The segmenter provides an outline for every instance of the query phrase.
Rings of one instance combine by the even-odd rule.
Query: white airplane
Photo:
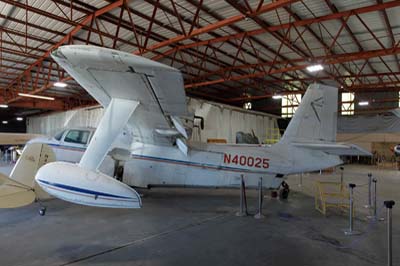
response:
[[[263,177],[263,187],[276,189],[281,185],[286,175],[323,169],[341,164],[340,155],[370,155],[370,153],[354,145],[336,143],[337,100],[338,92],[337,88],[316,84],[310,85],[300,105],[280,142],[271,146],[267,145],[242,145],[197,143],[188,141],[191,130],[186,125],[187,121],[193,121],[193,114],[188,114],[182,76],[179,70],[148,59],[123,52],[99,47],[76,45],[67,45],[59,48],[52,53],[54,60],[62,67],[105,108],[105,113],[96,130],[72,129],[61,134],[51,141],[40,139],[34,140],[29,143],[41,142],[50,144],[55,152],[57,162],[52,162],[40,167],[35,177],[37,184],[52,196],[71,202],[85,205],[118,208],[140,208],[142,204],[139,194],[131,187],[170,186],[239,187],[241,181],[240,176],[244,174],[247,186],[256,186],[259,178]],[[125,162],[124,183],[98,170],[105,158],[114,160],[118,163]],[[76,146],[69,155],[56,150],[69,149]]]
[[[400,144],[398,144],[393,147],[393,151],[395,155],[396,156],[400,156]]]

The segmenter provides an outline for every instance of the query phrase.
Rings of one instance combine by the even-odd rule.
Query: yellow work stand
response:
[[[343,187],[343,184],[339,182],[328,182],[316,181],[315,190],[315,209],[320,212],[325,216],[328,208],[336,208],[342,210],[349,209],[349,191]],[[354,215],[354,208],[353,210],[353,217]]]

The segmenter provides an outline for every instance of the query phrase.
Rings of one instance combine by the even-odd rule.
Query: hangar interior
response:
[[[167,120],[172,129],[157,128],[159,135],[174,134],[174,147],[162,153],[175,157],[177,166],[160,168],[156,165],[165,163],[161,157],[153,165],[141,157],[141,165],[146,165],[146,173],[157,170],[157,175],[180,176],[184,186],[176,187],[162,181],[163,186],[136,189],[143,206],[138,210],[88,207],[53,198],[42,202],[36,194],[36,203],[24,207],[0,209],[0,235],[5,236],[0,244],[0,265],[250,265],[338,265],[395,265],[400,263],[399,206],[388,207],[383,201],[393,200],[399,203],[400,173],[400,1],[396,0],[253,0],[0,0],[0,138],[2,153],[0,168],[0,207],[17,198],[1,196],[7,186],[10,176],[30,172],[32,184],[39,186],[33,178],[38,169],[16,170],[19,149],[31,138],[39,136],[52,147],[63,146],[70,129],[89,130],[84,143],[76,143],[68,149],[81,152],[78,159],[66,158],[67,162],[78,163],[90,140],[99,137],[93,130],[100,126],[108,110],[96,96],[57,61],[57,52],[64,47],[102,47],[114,50],[113,55],[123,52],[155,61],[180,71],[184,82],[165,92],[165,99],[153,94],[161,107],[170,98],[181,99],[175,88],[184,90],[183,99],[192,118],[184,121],[190,124],[190,134],[186,137],[188,125],[170,115]],[[338,90],[337,97],[310,103],[319,121],[318,109],[334,102],[335,137],[340,146],[357,144],[365,153],[340,156],[345,164],[281,175],[294,164],[287,166],[286,154],[298,159],[307,158],[306,153],[296,153],[297,148],[283,149],[275,158],[238,157],[239,147],[273,147],[281,139],[300,106],[308,88],[313,86],[327,86]],[[226,170],[225,160],[232,162],[225,151],[218,167],[211,166],[215,150],[222,146],[229,147],[237,167],[243,158],[249,167],[259,158],[264,168],[274,168],[274,159],[279,165],[272,178],[276,181],[284,176],[285,181],[272,190],[263,173],[246,169],[228,180],[222,173],[217,177],[233,186],[224,186],[211,182],[213,173],[201,175],[201,171],[214,167],[213,171]],[[111,148],[100,170],[116,182],[136,179],[139,172],[119,157],[113,157]],[[177,158],[199,151],[206,146],[210,154],[193,167],[202,180],[194,185],[184,167],[190,160]],[[112,61],[97,67],[114,71]],[[297,126],[308,125],[309,112]],[[246,204],[246,217],[237,217],[243,214],[243,196]],[[319,130],[312,127],[307,131],[310,136]],[[323,156],[315,156],[312,163],[316,165]],[[126,119],[124,115],[114,116],[114,121]],[[129,149],[141,149],[121,141]],[[32,158],[21,154],[19,162]],[[317,145],[325,139],[312,139]],[[31,239],[41,239],[37,245]],[[129,71],[141,74],[131,67]],[[28,193],[36,193],[34,187]]]

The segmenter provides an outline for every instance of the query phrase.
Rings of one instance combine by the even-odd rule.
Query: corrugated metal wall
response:
[[[200,131],[194,128],[192,139],[205,142],[210,138],[226,139],[230,143],[235,143],[236,137],[236,132],[241,131],[248,133],[254,132],[261,142],[265,140],[268,129],[269,130],[278,128],[276,117],[258,112],[250,111],[225,105],[192,98],[188,98],[188,108],[197,115],[205,118],[205,129]],[[99,107],[97,108],[82,109],[31,117],[27,119],[27,132],[48,135],[52,135],[64,128],[69,127],[96,127],[102,117],[103,109]]]

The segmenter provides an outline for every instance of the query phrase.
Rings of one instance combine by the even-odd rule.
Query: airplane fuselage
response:
[[[131,186],[140,187],[169,186],[202,187],[237,187],[240,183],[240,175],[244,176],[247,186],[252,187],[256,186],[259,178],[263,176],[263,185],[268,188],[278,188],[287,174],[319,170],[342,163],[338,157],[317,151],[310,151],[282,143],[271,145],[223,144],[189,143],[189,152],[186,156],[175,146],[164,146],[139,143],[132,143],[130,158],[124,164],[123,182]],[[41,138],[33,141],[47,144],[52,147],[56,155],[56,160],[76,163],[80,161],[86,147],[67,143],[62,140],[48,139]],[[108,155],[99,169],[106,174],[113,175],[114,167],[114,160]]]
[[[46,142],[54,148],[57,162],[50,162],[37,169],[34,180],[43,190],[53,196],[70,202],[91,206],[115,208],[140,208],[142,204],[140,196],[135,190],[127,185],[142,187],[157,186],[192,186],[225,187],[239,186],[242,174],[247,186],[256,186],[261,176],[264,187],[277,188],[282,184],[283,178],[289,174],[313,171],[341,164],[340,155],[370,155],[370,153],[354,145],[336,143],[336,133],[338,88],[317,84],[311,84],[302,98],[301,103],[278,144],[270,146],[258,145],[235,145],[195,143],[190,143],[190,134],[193,127],[194,115],[188,110],[182,73],[178,69],[141,57],[119,51],[103,48],[79,45],[70,45],[60,47],[52,53],[52,58],[104,108],[104,113],[95,130],[73,130],[65,131]],[[32,151],[41,151],[42,144]],[[124,183],[119,182],[122,176]]]

